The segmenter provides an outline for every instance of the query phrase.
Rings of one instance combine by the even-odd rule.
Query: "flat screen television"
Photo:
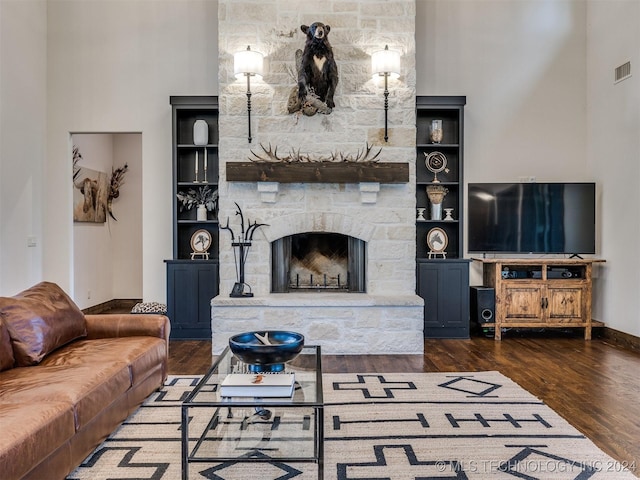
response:
[[[579,183],[469,183],[468,188],[468,252],[518,253],[595,254],[595,202],[596,194],[595,183]]]

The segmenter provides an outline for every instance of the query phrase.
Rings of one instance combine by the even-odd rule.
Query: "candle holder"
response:
[[[208,183],[207,171],[208,155],[206,147],[204,150],[204,178],[203,183]]]
[[[446,208],[444,209],[445,213],[444,221],[452,221],[456,220],[453,217],[453,208]]]
[[[199,157],[197,149],[195,152],[195,166],[194,171],[195,177],[193,183],[199,183],[198,177],[199,171]]]

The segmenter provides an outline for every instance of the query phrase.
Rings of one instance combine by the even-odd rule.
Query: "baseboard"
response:
[[[616,346],[636,351],[640,351],[640,337],[625,333],[605,326],[604,328],[600,329],[598,337],[607,341]]]
[[[141,302],[141,299],[113,299],[84,309],[81,311],[85,314],[119,313],[130,312],[132,308],[136,303]]]

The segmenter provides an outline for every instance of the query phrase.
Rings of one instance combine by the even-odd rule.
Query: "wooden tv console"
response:
[[[591,314],[592,280],[592,264],[605,261],[596,259],[497,259],[485,259],[473,258],[477,262],[481,262],[483,267],[483,286],[495,288],[495,302],[494,323],[482,323],[483,327],[494,327],[496,340],[500,340],[502,328],[521,327],[541,328],[578,327],[585,327],[584,340],[591,340],[592,319]]]

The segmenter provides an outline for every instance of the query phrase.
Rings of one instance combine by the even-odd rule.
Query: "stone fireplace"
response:
[[[416,263],[415,198],[415,117],[414,0],[374,3],[329,1],[317,6],[280,0],[265,5],[254,2],[219,0],[220,165],[219,223],[238,224],[234,201],[242,208],[245,218],[265,225],[257,230],[247,256],[244,275],[254,297],[233,299],[229,294],[237,276],[230,235],[220,232],[220,295],[212,300],[213,354],[221,353],[232,334],[250,330],[287,329],[305,334],[306,343],[322,345],[323,353],[423,353],[423,300],[415,294]],[[308,154],[354,153],[368,144],[381,149],[380,161],[410,164],[408,183],[364,182],[357,180],[335,183],[227,181],[226,163],[245,161],[263,145],[277,146],[280,152],[299,149]],[[287,114],[287,99],[296,82],[289,73],[294,64],[295,50],[303,46],[304,38],[299,25],[320,21],[331,26],[330,37],[340,76],[335,98],[337,107],[328,115],[301,116]],[[390,82],[388,143],[383,140],[384,117],[382,88],[370,75],[370,53],[386,45],[402,50],[402,76]],[[267,61],[263,80],[252,80],[252,144],[247,141],[246,83],[233,78],[233,53],[248,46],[263,53]]]

